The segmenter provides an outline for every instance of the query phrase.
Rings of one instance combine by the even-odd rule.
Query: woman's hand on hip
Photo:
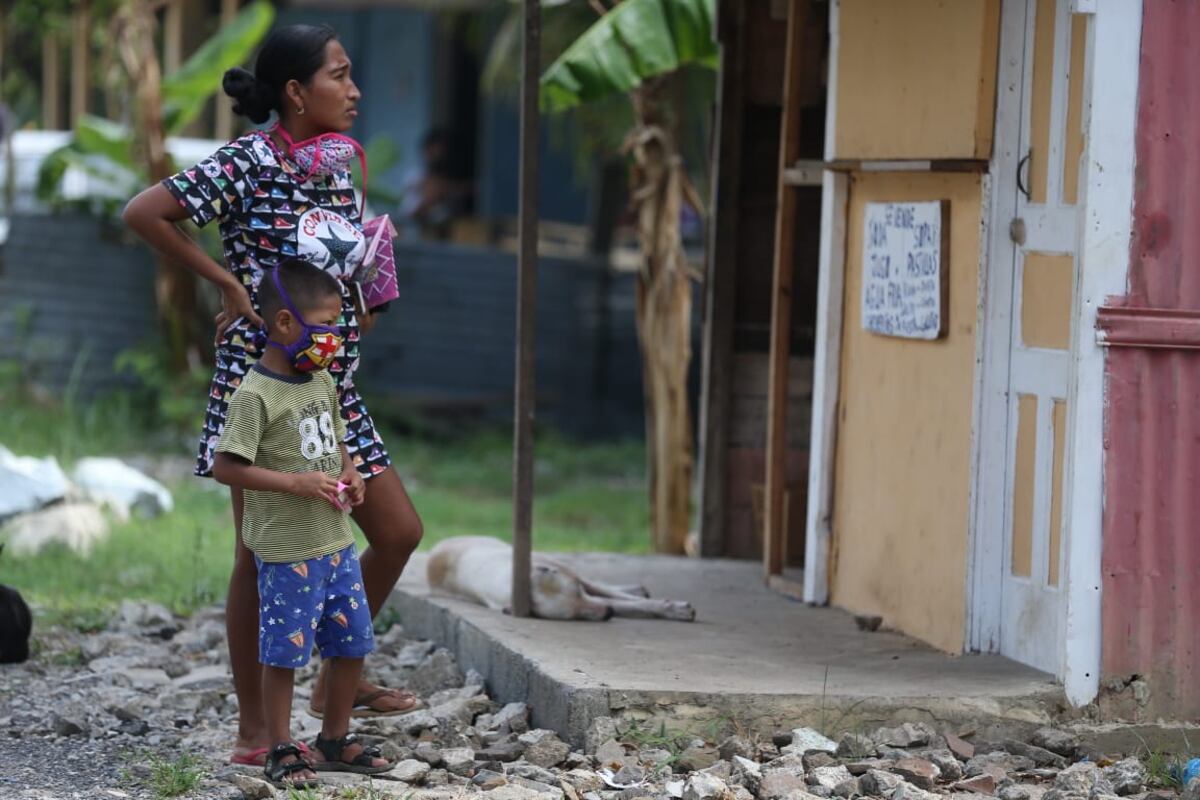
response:
[[[377,319],[377,315],[369,311],[356,311],[356,315],[360,332],[365,335],[370,333],[375,326]]]
[[[243,318],[260,328],[264,326],[263,320],[255,311],[248,292],[242,284],[234,279],[222,286],[222,309],[215,317],[216,329],[215,342],[219,345],[225,333],[239,318]]]

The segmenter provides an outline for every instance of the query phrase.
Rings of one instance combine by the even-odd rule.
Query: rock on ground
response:
[[[502,705],[488,697],[481,676],[463,673],[450,653],[427,642],[409,640],[396,628],[378,637],[380,652],[368,662],[368,671],[389,685],[421,686],[430,708],[395,717],[355,720],[354,730],[396,762],[394,769],[370,782],[353,774],[325,773],[313,800],[468,800],[814,800],[818,798],[905,800],[964,800],[989,794],[1003,800],[1113,800],[1119,793],[1143,800],[1170,800],[1142,795],[1147,778],[1143,765],[1130,758],[1102,769],[1088,762],[1057,770],[1064,751],[1078,752],[1077,744],[1049,730],[1034,735],[1032,743],[967,741],[923,725],[907,724],[868,737],[836,731],[837,743],[812,729],[795,729],[766,742],[748,735],[704,739],[688,733],[644,739],[604,717],[593,722],[586,741],[591,754],[575,751],[552,730],[529,730],[530,708],[521,702]],[[156,604],[128,602],[114,614],[108,630],[92,634],[38,628],[38,657],[32,662],[0,668],[0,799],[5,800],[151,800],[162,777],[196,770],[196,786],[180,795],[185,800],[243,800],[248,797],[283,797],[263,783],[261,769],[228,766],[229,749],[236,735],[237,709],[223,643],[223,612],[213,607],[182,620]],[[311,741],[321,724],[305,713],[317,667],[313,664],[297,672],[295,730],[298,739]],[[1185,800],[1200,800],[1200,780],[1186,791]]]

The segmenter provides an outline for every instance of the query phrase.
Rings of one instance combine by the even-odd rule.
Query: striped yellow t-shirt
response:
[[[320,470],[336,478],[343,471],[340,445],[346,433],[333,380],[326,370],[295,376],[279,375],[255,364],[230,399],[224,430],[216,450],[243,458],[259,467],[279,472],[296,473]],[[347,516],[326,500],[270,491],[246,490],[242,528],[243,543],[265,562],[292,562],[330,554],[354,543]]]

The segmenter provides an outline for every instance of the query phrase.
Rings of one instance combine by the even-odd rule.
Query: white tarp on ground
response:
[[[165,486],[115,458],[84,458],[79,461],[71,474],[75,484],[87,498],[99,504],[108,506],[120,519],[128,519],[132,511],[144,517],[151,517],[171,511],[173,507],[172,496]]]
[[[33,554],[51,542],[58,542],[79,553],[86,554],[95,542],[108,534],[109,526],[101,507],[107,507],[118,519],[127,520],[133,512],[149,518],[173,510],[173,498],[166,487],[119,460],[112,458],[84,458],[77,463],[70,481],[53,457],[40,458],[16,455],[0,445],[0,537],[14,554]]]
[[[39,458],[27,456],[17,456],[0,444],[0,520],[17,514],[35,510],[47,504],[64,499],[71,485],[66,475],[53,457]]]

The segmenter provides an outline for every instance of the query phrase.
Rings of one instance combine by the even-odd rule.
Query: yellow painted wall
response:
[[[981,177],[971,173],[857,173],[852,176],[847,229],[845,296],[830,573],[832,603],[856,612],[882,615],[886,624],[950,652],[961,652],[964,640],[966,561],[980,226]],[[867,334],[861,326],[862,243],[865,202],[941,200],[950,200],[948,336],[932,343]]]
[[[836,100],[836,159],[989,159],[992,146],[1000,0],[840,0]]]

